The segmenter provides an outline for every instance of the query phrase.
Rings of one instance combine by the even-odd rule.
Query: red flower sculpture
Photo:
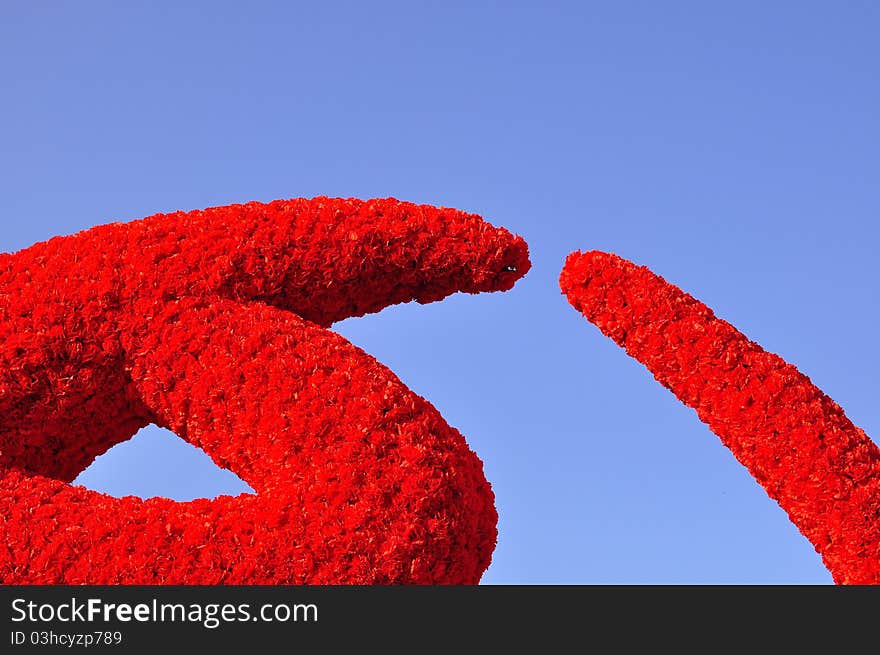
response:
[[[156,216],[126,224],[109,224],[0,256],[0,544],[1,583],[186,584],[244,583],[476,583],[488,566],[495,543],[497,515],[480,460],[429,403],[406,388],[391,371],[326,327],[334,322],[407,301],[432,302],[459,290],[471,293],[509,289],[530,268],[525,241],[470,214],[396,201],[317,198],[247,204]],[[167,427],[249,482],[256,494],[179,503],[164,499],[115,498],[69,484],[95,457],[152,422]]]
[[[685,404],[691,407],[779,504],[816,549],[838,584],[880,584],[880,449],[844,415],[842,409],[791,365],[761,348],[728,323],[715,317],[711,309],[647,269],[613,255],[594,251],[569,255],[559,282],[570,303],[630,355],[642,363]]]

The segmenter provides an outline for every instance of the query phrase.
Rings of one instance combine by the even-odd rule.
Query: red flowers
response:
[[[844,415],[844,411],[791,365],[749,340],[728,323],[715,317],[710,309],[654,273],[616,256],[594,251],[569,255],[559,282],[570,303],[649,370],[685,404],[693,408],[789,516],[802,533],[813,543],[838,584],[880,584],[880,449]]]
[[[0,542],[0,583],[476,583],[489,563],[495,542],[497,515],[480,460],[429,403],[407,389],[386,367],[323,326],[412,299],[430,303],[455,292],[507,290],[530,268],[525,242],[465,212],[386,200],[366,201],[317,198],[246,204],[158,216],[127,224],[111,224],[41,243],[13,255],[0,255]],[[246,480],[258,494],[177,503],[164,499],[114,498],[68,484],[97,456],[151,422],[167,427]]]
[[[316,198],[230,206],[107,225],[0,256],[0,540],[0,583],[476,583],[489,563],[496,539],[497,515],[480,460],[428,402],[408,390],[389,370],[327,328],[333,322],[411,300],[428,303],[456,292],[507,290],[530,268],[525,241],[470,214],[396,201]],[[648,270],[606,253],[570,254],[559,281],[570,302],[699,414],[813,543],[838,583],[880,583],[880,449],[799,371],[748,339],[701,303]],[[246,480],[258,494],[179,503],[164,499],[113,498],[69,484],[95,457],[151,422],[167,427]]]

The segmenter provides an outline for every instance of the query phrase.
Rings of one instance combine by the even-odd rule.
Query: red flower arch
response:
[[[109,224],[0,256],[0,543],[0,580],[4,583],[180,584],[339,583],[476,583],[489,563],[496,539],[497,511],[479,459],[429,403],[406,388],[391,371],[326,327],[333,322],[411,300],[428,303],[456,292],[507,291],[530,268],[525,241],[471,214],[399,201],[315,198],[248,204],[155,216],[127,224]],[[165,499],[115,498],[68,484],[97,456],[151,422],[169,428],[248,482],[257,494],[178,503]]]

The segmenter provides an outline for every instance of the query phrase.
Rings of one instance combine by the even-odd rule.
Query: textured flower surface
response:
[[[792,365],[754,343],[700,302],[647,269],[611,254],[594,251],[571,253],[560,276],[560,286],[571,304],[604,333],[650,370],[658,381],[694,410],[780,506],[821,555],[837,584],[880,584],[880,448],[845,416],[843,410]]]
[[[104,225],[71,236],[57,237],[13,254],[0,254],[0,543],[0,583],[182,584],[349,583],[477,583],[490,561],[497,535],[493,494],[476,455],[428,402],[405,387],[391,371],[326,327],[337,321],[406,301],[432,302],[455,292],[507,291],[530,267],[525,241],[468,213],[398,201],[314,198],[243,204]],[[99,455],[151,423],[168,428],[249,483],[256,493],[179,503],[162,498],[111,497],[69,483]]]

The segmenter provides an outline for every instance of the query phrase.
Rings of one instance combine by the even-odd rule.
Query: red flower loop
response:
[[[340,583],[477,583],[488,565],[495,545],[497,515],[480,460],[429,403],[406,388],[391,371],[326,327],[333,322],[411,300],[430,302],[456,292],[507,290],[530,268],[525,241],[474,216],[453,210],[396,201],[314,198],[228,206],[106,225],[0,256],[0,542],[1,583],[179,584]],[[115,498],[69,484],[97,456],[151,422],[169,428],[250,483],[256,494],[179,503],[164,499]]]

